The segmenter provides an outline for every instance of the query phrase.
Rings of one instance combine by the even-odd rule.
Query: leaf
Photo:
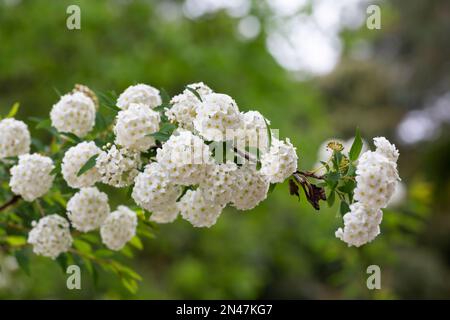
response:
[[[266,118],[264,117],[263,117],[266,127],[268,138],[268,148],[270,148],[272,144],[272,136],[270,126],[268,123]]]
[[[290,178],[289,183],[289,191],[290,195],[296,195],[299,199],[300,201],[299,187],[292,178],[291,180]]]
[[[68,132],[59,132],[59,134],[67,138],[73,142],[77,143],[81,142],[81,139],[76,135],[72,133]]]
[[[83,174],[94,167],[96,164],[96,162],[98,155],[97,153],[96,155],[94,155],[90,158],[88,160],[80,169],[77,174],[77,177],[81,176]]]
[[[325,180],[330,187],[330,188],[334,189],[337,185],[340,178],[340,173],[338,172],[330,172],[325,175]]]
[[[331,190],[330,193],[327,198],[327,202],[329,207],[332,207],[335,201],[335,191],[333,190]]]
[[[26,249],[21,249],[23,250],[19,250],[15,251],[15,257],[21,269],[28,275],[30,275],[29,258],[27,254],[26,253]]]
[[[171,123],[165,123],[160,127],[159,132],[166,133],[172,133],[177,127],[177,126]]]
[[[27,243],[27,239],[23,236],[9,236],[7,237],[6,238],[6,242],[12,246],[21,246],[26,244]]]
[[[163,142],[167,141],[170,137],[170,135],[166,133],[162,132],[156,132],[154,133],[149,134],[146,136],[151,136],[155,138],[157,140],[161,142]]]
[[[57,262],[61,268],[64,274],[65,274],[67,269],[68,263],[68,257],[66,253],[61,253],[56,259]]]
[[[143,249],[143,245],[142,242],[139,237],[136,236],[132,238],[129,243],[134,247],[139,250],[142,250]]]
[[[192,92],[201,102],[203,101],[199,93],[194,89],[188,86],[186,86],[186,89]]]
[[[123,285],[130,293],[134,294],[137,292],[138,286],[137,282],[134,280],[133,279],[121,278],[121,281]]]
[[[20,105],[20,104],[21,103],[18,102],[14,103],[9,112],[7,116],[5,117],[8,118],[13,118],[17,113],[19,109]]]
[[[41,121],[36,125],[36,129],[50,129],[51,127],[51,121],[50,119],[46,119]]]
[[[92,252],[92,248],[90,244],[88,242],[78,239],[74,239],[73,244],[76,249],[83,253],[87,253],[88,254]]]
[[[161,101],[162,99],[162,105],[168,105],[170,102],[170,96],[164,88],[161,88],[160,91]]]
[[[349,212],[350,210],[350,208],[347,202],[343,201],[341,201],[340,206],[340,212],[342,216]]]
[[[269,187],[268,194],[271,194],[275,189],[278,184],[274,183],[271,183]]]
[[[352,162],[353,161],[357,160],[362,149],[363,144],[359,131],[359,130],[357,127],[354,140],[349,153],[349,158]]]

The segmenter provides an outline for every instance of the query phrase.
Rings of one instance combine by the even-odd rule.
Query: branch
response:
[[[18,202],[21,198],[21,196],[17,195],[14,196],[7,202],[1,206],[0,207],[0,211],[2,211],[13,205]]]
[[[299,174],[305,177],[308,177],[321,180],[323,180],[326,178],[322,175],[320,176],[312,172],[298,171],[297,171],[293,174]]]

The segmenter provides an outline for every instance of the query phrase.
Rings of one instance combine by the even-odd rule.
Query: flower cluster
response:
[[[7,118],[0,121],[0,159],[8,157],[13,157],[29,153],[30,149],[31,140],[29,131],[27,126],[24,122],[11,118]]]
[[[47,193],[53,184],[54,178],[52,171],[54,167],[52,159],[38,154],[27,154],[19,156],[19,163],[11,168],[11,174],[10,185],[11,189],[16,195],[20,195],[25,201],[31,202]]]
[[[68,250],[72,244],[72,237],[70,233],[69,224],[66,219],[56,214],[52,214],[42,218],[36,223],[34,223],[33,229],[29,232],[28,239],[28,243],[32,244],[34,253],[55,259],[59,254],[68,251]]]
[[[380,232],[379,226],[382,219],[382,212],[380,209],[385,208],[394,193],[399,180],[400,180],[397,169],[397,163],[399,153],[395,146],[386,139],[382,137],[374,138],[374,143],[376,147],[376,151],[367,151],[362,154],[358,160],[356,172],[356,187],[354,191],[354,198],[356,201],[350,208],[350,212],[344,215],[344,228],[339,228],[336,232],[336,236],[345,242],[350,246],[360,246],[373,240]]]
[[[100,232],[102,241],[109,249],[117,251],[122,249],[128,241],[129,241],[135,236],[136,232],[137,222],[137,218],[136,213],[125,206],[119,206],[116,211],[112,212],[105,220],[101,227]]]

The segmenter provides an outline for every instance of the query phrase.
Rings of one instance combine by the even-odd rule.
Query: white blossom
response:
[[[210,227],[215,224],[223,209],[224,205],[215,204],[208,201],[203,197],[203,193],[199,190],[188,190],[179,202],[179,206],[181,215],[184,219],[188,221],[195,227]]]
[[[373,139],[376,147],[376,152],[377,152],[383,155],[389,160],[396,163],[398,159],[399,155],[399,151],[397,150],[395,145],[390,143],[385,137],[377,137]]]
[[[72,238],[70,232],[68,220],[56,214],[53,214],[42,218],[36,224],[34,221],[33,227],[28,236],[28,241],[33,247],[33,252],[36,254],[48,257],[54,259],[62,253],[68,251],[72,244]]]
[[[256,148],[262,153],[266,152],[269,148],[269,140],[268,129],[266,123],[270,124],[269,120],[265,119],[263,115],[257,111],[250,111],[243,113],[241,113],[242,127],[236,130],[236,147],[240,150],[246,150],[246,147],[250,148],[250,150]]]
[[[178,130],[177,134],[173,134],[165,144],[161,147],[163,148],[157,150],[156,160],[168,174],[175,184],[184,185],[192,185],[201,183],[205,177],[206,171],[213,162],[209,148],[200,137],[194,135],[190,132],[185,130]]]
[[[148,150],[150,147],[155,145],[155,138],[149,135],[159,131],[159,127],[160,117],[159,113],[149,108],[143,104],[136,104],[132,103],[127,109],[119,112],[117,116],[117,121],[114,128],[114,132],[116,136],[115,142],[119,145],[131,150],[144,151]]]
[[[135,151],[131,151],[124,148],[117,148],[114,144],[110,149],[102,152],[96,160],[96,166],[101,178],[101,182],[119,188],[128,186],[132,184],[135,178],[139,174],[138,168],[140,167],[141,163],[140,153]]]
[[[29,153],[30,149],[31,140],[29,131],[27,126],[24,122],[11,118],[7,118],[0,121],[0,158],[13,157]]]
[[[168,109],[167,108],[165,113],[168,118],[171,122],[175,122],[181,127],[192,131],[194,127],[193,122],[197,114],[197,107],[201,104],[201,100],[189,89],[185,89],[182,93],[173,97],[170,102],[172,107]],[[203,82],[187,85],[187,87],[197,92],[201,98],[213,92],[208,86],[206,86]]]
[[[151,86],[144,84],[138,84],[129,87],[123,92],[120,95],[117,101],[117,106],[124,110],[128,109],[132,104],[141,104],[145,105],[150,108],[154,108],[161,105],[162,101],[159,90]]]
[[[134,237],[136,233],[137,221],[137,217],[136,213],[125,206],[119,206],[116,211],[113,212],[106,218],[101,227],[100,230],[102,241],[109,249],[117,251],[122,249],[128,241],[129,241]]]
[[[84,141],[68,149],[65,154],[62,161],[61,169],[63,177],[69,186],[73,188],[77,188],[88,187],[93,185],[100,180],[100,175],[97,168],[95,166],[82,174],[78,176],[80,169],[85,165],[87,161],[95,155],[98,155],[103,151],[96,146],[94,142],[88,142]]]
[[[354,199],[362,203],[371,208],[385,208],[387,205],[395,190],[396,185],[399,180],[396,163],[391,161],[379,152],[366,151],[359,159],[356,172],[356,179],[357,185],[354,191]]]
[[[335,232],[336,237],[347,243],[350,246],[354,246],[358,247],[372,241],[380,232],[379,226],[382,220],[382,211],[379,209],[368,207],[361,203],[357,202],[350,206],[350,211],[344,215],[344,229],[340,228]]]
[[[194,126],[201,136],[210,141],[224,141],[233,138],[236,133],[236,130],[242,126],[240,113],[235,101],[228,95],[216,93],[212,93],[203,97],[203,101],[197,108],[197,115],[194,121]]]
[[[50,116],[52,122],[52,126],[56,128],[60,132],[65,132],[72,133],[79,137],[84,137],[93,129],[95,122],[96,107],[94,101],[82,92],[74,92],[62,96],[58,102],[53,107],[51,111]]]
[[[237,185],[241,182],[237,178],[237,174],[238,168],[236,164],[232,162],[225,162],[227,163],[217,164],[210,166],[206,173],[205,179],[200,184],[200,189],[202,192],[205,199],[210,202],[221,205],[225,205],[230,202],[234,198]]]
[[[27,154],[19,156],[18,164],[12,167],[10,171],[11,175],[10,186],[13,192],[14,193],[21,196],[25,201],[31,202],[47,193],[53,184],[54,177],[51,173],[54,168],[53,162],[51,158],[37,154]]]
[[[236,180],[238,181],[232,202],[233,206],[240,210],[248,210],[252,209],[257,206],[260,202],[266,199],[269,187],[269,182],[254,166],[247,164],[240,167],[236,172],[237,176]]]
[[[100,191],[95,187],[90,187],[88,188],[83,188],[71,198],[67,204],[67,215],[73,226],[73,227],[82,232],[86,232],[94,230],[100,227],[111,211],[108,202],[108,198],[106,194]]]
[[[137,204],[143,208],[151,212],[158,211],[159,213],[174,204],[181,193],[181,188],[172,182],[167,172],[163,169],[159,163],[154,162],[146,165],[144,172],[140,173],[136,178],[132,194],[132,197]]]
[[[296,153],[296,148],[291,144],[289,139],[287,137],[286,142],[273,138],[271,147],[267,153],[263,153],[261,157],[261,174],[267,177],[270,183],[280,183],[293,174],[297,169],[297,165],[298,157]]]
[[[149,220],[161,224],[166,223],[170,223],[174,221],[178,216],[180,210],[179,209],[178,203],[174,202],[175,203],[168,204],[166,207],[162,208],[158,208],[155,210],[153,210]]]

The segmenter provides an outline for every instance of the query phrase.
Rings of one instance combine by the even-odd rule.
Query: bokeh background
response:
[[[67,92],[77,83],[83,83],[100,92],[120,92],[133,83],[147,83],[166,90],[171,95],[179,93],[187,83],[203,81],[215,90],[233,96],[242,110],[257,109],[272,121],[272,128],[279,128],[281,137],[289,137],[298,148],[300,166],[308,170],[316,164],[320,145],[328,138],[350,139],[357,126],[368,143],[373,136],[384,135],[397,144],[401,154],[399,165],[403,186],[396,199],[385,211],[381,235],[373,242],[359,249],[349,248],[334,237],[334,230],[343,223],[337,207],[316,212],[304,201],[289,197],[286,185],[278,186],[265,202],[253,211],[243,213],[228,208],[213,229],[199,230],[179,218],[175,223],[158,227],[153,240],[145,241],[145,249],[126,261],[144,277],[136,295],[130,294],[117,279],[106,273],[101,273],[98,282],[83,272],[81,291],[69,291],[66,287],[66,276],[56,264],[45,258],[33,257],[30,277],[18,269],[15,260],[0,253],[0,298],[24,299],[83,298],[207,299],[220,298],[241,299],[276,298],[299,299],[332,299],[355,298],[371,299],[450,298],[450,134],[450,2],[446,0],[373,1],[359,0],[274,0],[96,1],[0,0],[0,114],[6,114],[13,103],[19,100],[21,108],[17,118],[24,120],[31,116],[45,117],[58,99],[56,92]],[[368,290],[366,268],[372,264],[380,265],[382,273],[381,290]],[[381,30],[369,30],[366,26],[368,4],[378,4],[381,9]],[[72,3],[81,7],[81,30],[68,30],[66,9]],[[33,135],[46,139],[45,133],[33,130]]]

